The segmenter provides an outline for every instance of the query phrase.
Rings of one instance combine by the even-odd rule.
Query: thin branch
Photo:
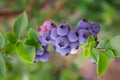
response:
[[[23,11],[13,11],[15,12],[11,11],[13,12],[9,11],[1,12],[3,11],[0,12],[0,17],[8,17],[15,16],[21,13]]]

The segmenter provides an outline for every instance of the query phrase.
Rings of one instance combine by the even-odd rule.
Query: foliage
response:
[[[65,4],[63,0],[58,1],[58,3],[64,3],[62,6],[57,6],[53,4],[54,2],[51,1],[51,7],[50,4],[45,4],[45,5],[49,6],[49,8],[45,7],[44,9],[44,4],[48,2],[41,0],[37,0],[35,3],[34,7],[31,6],[32,5],[27,4],[33,1],[31,0],[16,0],[13,2],[6,0],[1,0],[0,3],[0,7],[9,6],[8,10],[13,11],[20,11],[21,15],[18,16],[14,24],[14,28],[12,29],[11,29],[13,25],[10,25],[9,21],[4,21],[0,23],[1,24],[2,24],[4,29],[0,28],[1,33],[0,34],[0,78],[4,78],[7,80],[21,80],[23,76],[28,76],[32,79],[36,79],[35,80],[39,79],[46,80],[50,79],[51,76],[51,80],[57,80],[61,79],[62,80],[69,79],[72,77],[70,76],[75,76],[73,80],[82,80],[77,77],[73,73],[68,70],[65,70],[62,72],[57,71],[58,68],[62,69],[59,67],[64,65],[61,65],[66,63],[61,63],[57,65],[55,64],[61,61],[62,60],[58,58],[58,62],[56,59],[56,62],[50,61],[44,64],[40,63],[34,64],[32,65],[24,63],[19,60],[18,56],[24,61],[29,63],[33,63],[33,60],[35,52],[35,48],[39,46],[40,50],[42,48],[40,44],[38,44],[38,35],[36,30],[36,26],[40,25],[46,19],[51,19],[57,23],[61,23],[60,22],[65,20],[71,24],[73,29],[74,27],[72,26],[76,26],[76,24],[79,19],[86,18],[91,21],[99,22],[101,25],[101,31],[99,37],[99,43],[97,46],[92,37],[89,38],[87,44],[83,45],[84,50],[84,54],[83,55],[85,59],[92,57],[92,59],[96,61],[97,66],[98,76],[100,77],[107,71],[109,63],[114,60],[115,60],[115,57],[119,57],[120,55],[120,51],[119,47],[120,41],[120,36],[116,36],[119,35],[120,23],[119,24],[120,18],[119,12],[120,4],[117,2],[118,0],[111,1],[113,0],[101,0],[96,2],[95,0],[72,0],[70,1],[66,0]],[[7,77],[5,77],[5,66],[6,64],[7,73]],[[27,15],[26,16],[26,12],[22,12],[25,10],[27,11]],[[5,31],[5,29],[7,33],[3,34]],[[16,77],[15,75],[11,73],[16,73]],[[12,53],[16,53],[19,55],[14,54]],[[31,55],[27,55],[29,54],[29,51]],[[46,75],[50,77],[47,78]],[[30,6],[32,7],[32,9],[31,10]],[[9,75],[8,76],[9,72],[11,75]],[[55,9],[52,8],[55,7]],[[50,10],[51,12],[48,11]],[[75,17],[73,16],[76,15]],[[29,16],[29,21],[28,19]],[[76,72],[77,73],[78,69]]]

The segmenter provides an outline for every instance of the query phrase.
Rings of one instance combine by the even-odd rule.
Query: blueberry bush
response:
[[[111,35],[108,36],[104,35],[104,38],[99,39],[99,35],[104,34],[104,32],[105,28],[101,26],[105,26],[101,23],[97,23],[102,20],[97,20],[89,18],[89,16],[93,17],[94,15],[94,14],[89,15],[86,10],[90,9],[88,8],[94,9],[90,12],[92,13],[99,14],[97,17],[101,14],[93,7],[95,6],[99,8],[101,6],[96,4],[96,5],[91,6],[89,5],[96,2],[93,0],[87,1],[89,0],[84,0],[87,2],[82,2],[86,4],[91,7],[87,7],[81,3],[81,8],[78,4],[79,0],[75,0],[78,2],[75,2],[77,5],[72,5],[71,12],[78,8],[82,11],[82,14],[86,13],[86,15],[84,15],[79,19],[75,20],[65,19],[59,16],[57,12],[62,5],[66,0],[61,0],[61,4],[57,4],[60,5],[52,11],[55,13],[45,14],[39,14],[38,9],[39,3],[41,2],[36,3],[35,8],[31,13],[31,14],[27,14],[29,13],[29,9],[24,11],[22,10],[16,18],[14,22],[14,25],[11,31],[2,32],[1,30],[0,35],[0,80],[8,79],[12,80],[19,80],[18,78],[14,79],[12,77],[7,79],[6,77],[8,73],[8,71],[13,66],[9,62],[11,58],[11,57],[15,57],[17,56],[13,54],[17,54],[17,55],[24,64],[28,63],[30,65],[40,64],[41,65],[46,65],[50,68],[52,68],[47,64],[50,64],[49,60],[51,59],[51,56],[55,56],[57,53],[58,55],[57,56],[61,56],[65,58],[76,55],[81,56],[79,53],[79,48],[82,47],[83,49],[83,55],[82,53],[83,58],[89,60],[90,63],[97,65],[97,77],[100,78],[104,75],[107,70],[108,70],[110,62],[115,60],[116,57],[120,57],[120,51],[119,47],[120,43],[120,36],[118,35],[117,35],[113,37],[109,36],[114,34],[107,33]],[[109,25],[110,20],[109,19],[113,17],[111,15],[115,14],[114,11],[115,9],[111,8],[111,6],[105,2],[101,1],[103,6],[102,6],[106,12],[103,16],[102,16],[108,25]],[[66,79],[59,79],[62,80],[68,80],[72,79],[69,75],[74,75],[70,72],[64,69],[65,71],[62,72],[62,77],[67,76],[66,74],[69,74]],[[38,22],[37,28],[33,27],[35,25],[33,21],[38,21],[37,24]],[[72,4],[72,2],[67,2],[65,6],[66,8],[69,7],[67,4]],[[47,79],[44,74],[43,76],[45,76],[39,80],[47,80]],[[30,15],[33,14],[36,18],[37,19],[29,19],[29,18],[34,16]],[[34,66],[33,70],[36,70],[40,68],[36,66]],[[59,80],[58,76],[54,79],[53,77],[51,80]],[[54,69],[54,66],[59,66],[59,63],[57,63],[52,66]],[[43,72],[45,72],[50,75],[51,74],[45,70],[43,68]],[[25,4],[27,4],[28,0],[26,0],[27,1],[23,3],[25,3],[23,7],[27,7]],[[32,78],[29,80],[33,80],[33,79],[37,80],[37,78]],[[22,0],[20,4],[19,5],[23,5],[22,2],[23,0]],[[73,67],[77,69],[75,65],[72,65]],[[81,79],[75,79],[74,77],[73,79],[78,80],[83,80]],[[23,8],[19,6],[18,8],[22,9]],[[78,12],[74,13],[77,15],[76,13],[80,13]],[[62,15],[68,15],[66,14],[68,13],[64,14]],[[110,27],[109,29],[114,29]],[[57,74],[55,73],[51,73],[52,74]],[[70,18],[72,17],[66,16]],[[45,3],[43,6],[46,5]],[[47,15],[47,17],[44,16]],[[51,54],[54,53],[56,54]]]

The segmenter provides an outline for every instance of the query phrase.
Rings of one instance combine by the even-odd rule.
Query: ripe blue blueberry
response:
[[[86,43],[87,39],[81,36],[79,38],[79,43],[82,44]]]
[[[86,19],[82,19],[84,20],[81,20],[78,22],[77,29],[90,29],[91,25]]]
[[[48,45],[47,44],[52,42],[52,39],[50,37],[50,32],[48,31],[49,32],[45,32],[41,37],[40,35],[39,42],[44,46]]]
[[[43,55],[40,56],[40,61],[44,62],[48,61],[48,60],[50,56],[49,52],[45,50],[43,54]]]
[[[57,29],[55,28],[53,28],[50,33],[50,37],[51,39],[56,40],[57,36],[58,38]]]
[[[45,50],[42,50],[36,49],[36,55],[43,55],[44,51]]]
[[[58,39],[55,40],[55,46],[62,49],[67,47],[69,44],[69,39],[68,41],[67,37],[60,36],[56,38]]]
[[[94,39],[97,40],[97,34],[95,32],[91,32],[91,35],[93,35]]]
[[[65,56],[69,55],[69,54],[71,50],[72,49],[68,46],[69,47],[63,48],[64,49],[58,48],[56,46],[56,52],[57,52],[62,55]]]
[[[34,59],[34,62],[39,62],[37,61],[45,62],[49,59],[50,55],[48,51],[44,50],[42,53],[42,55],[38,55],[38,53],[37,51]]]
[[[95,23],[90,24],[93,25],[91,27],[91,31],[97,34],[98,34],[100,30],[100,26],[98,24],[94,22]]]
[[[82,44],[86,42],[88,37],[90,34],[90,32],[88,30],[84,29],[80,29],[78,32],[79,36],[79,40],[78,38],[80,44]]]
[[[69,25],[67,23],[63,23],[59,25],[57,29],[57,34],[61,36],[66,36],[68,33],[70,29]]]
[[[88,30],[84,29],[80,29],[78,32],[79,37],[80,36],[84,36],[82,37],[89,38],[87,37],[91,34],[90,33]]]
[[[45,43],[42,38],[42,36],[40,36],[39,39],[39,43],[43,46],[47,46],[48,44],[49,43]]]
[[[77,51],[79,47],[79,41],[75,41],[77,42],[71,42],[70,44],[71,52],[69,53],[74,54],[77,52]]]
[[[36,55],[34,59],[34,63],[40,61],[40,55]]]
[[[71,31],[67,34],[69,35],[67,36],[70,42],[74,42],[78,40],[78,35],[77,30],[69,30]]]
[[[40,49],[36,48],[36,54],[34,60],[34,62],[36,62],[40,61],[45,62],[49,59],[50,55],[48,51],[47,50],[43,48],[43,50],[38,50]]]

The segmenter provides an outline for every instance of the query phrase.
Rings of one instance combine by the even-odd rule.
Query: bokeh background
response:
[[[96,22],[100,24],[101,28],[101,30],[98,36],[98,40],[109,39],[115,36],[120,35],[120,0],[0,0],[0,32],[4,33],[7,32],[12,32],[14,23],[17,16],[25,10],[29,19],[29,26],[28,26],[26,31],[30,29],[32,27],[37,30],[37,29],[46,19],[50,19],[51,20],[57,24],[59,24],[64,21],[70,24],[71,28],[75,28],[77,24],[78,21],[82,19],[86,19],[90,21],[91,22]],[[40,62],[32,64],[29,64],[22,61],[19,58],[16,54],[8,55],[10,56],[5,56],[6,66],[6,75],[5,80],[120,80],[120,75],[119,77],[120,71],[120,59],[118,58],[114,61],[110,63],[110,66],[107,72],[99,79],[97,78],[96,69],[96,64],[91,64],[88,60],[84,60],[82,56],[83,50],[84,49],[80,48],[76,55],[70,55],[66,57],[60,55],[56,53],[53,49],[51,45],[50,44],[49,49],[51,56],[49,61],[45,63]]]

